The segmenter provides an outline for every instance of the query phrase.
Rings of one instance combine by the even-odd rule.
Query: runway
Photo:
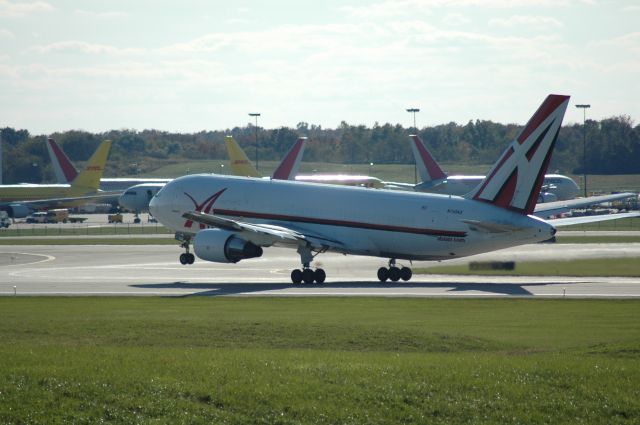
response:
[[[198,260],[192,266],[181,266],[177,260],[180,249],[176,246],[157,245],[145,246],[80,245],[58,246],[0,246],[0,295],[125,296],[186,296],[195,295],[218,296],[364,296],[397,297],[605,297],[640,298],[640,278],[580,277],[491,277],[475,276],[415,275],[410,282],[380,283],[375,276],[377,268],[387,264],[384,259],[324,253],[318,257],[313,265],[325,268],[328,278],[324,285],[291,285],[289,278],[290,270],[299,266],[296,251],[280,248],[269,248],[262,258],[244,261],[237,264],[216,264]],[[640,257],[640,244],[538,244],[514,248],[453,261],[458,262],[498,260],[513,260],[517,261],[570,258]],[[433,265],[434,263],[413,263],[413,268]]]

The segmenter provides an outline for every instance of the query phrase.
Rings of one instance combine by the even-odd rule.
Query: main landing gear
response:
[[[401,268],[396,267],[395,263],[395,259],[390,259],[389,264],[389,268],[382,267],[378,269],[377,275],[379,280],[382,282],[389,280],[396,282],[401,279],[404,281],[409,281],[412,276],[412,272],[411,268],[402,266]]]
[[[185,248],[186,252],[181,254],[179,258],[180,263],[183,265],[190,265],[194,263],[195,259],[195,258],[194,254],[189,252],[189,247],[190,239],[184,239],[184,240],[180,246],[184,248]]]
[[[292,283],[297,285],[302,283],[309,284],[315,283],[322,284],[326,278],[326,273],[321,267],[314,270],[310,269],[310,264],[315,256],[321,252],[319,252],[314,255],[308,246],[300,246],[297,251],[300,255],[303,266],[302,269],[294,269],[291,273],[291,277]]]

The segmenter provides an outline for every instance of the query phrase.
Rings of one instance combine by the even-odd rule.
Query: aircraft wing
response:
[[[544,220],[555,227],[560,227],[578,224],[585,224],[595,222],[613,220],[617,219],[638,217],[640,216],[640,212],[630,212],[626,213],[609,214],[586,216],[552,219]]]
[[[217,215],[209,214],[196,211],[183,213],[183,218],[205,225],[237,233],[245,239],[261,246],[282,245],[294,246],[305,245],[309,245],[314,249],[340,248],[343,244],[335,240],[323,237],[322,235],[312,234],[286,227],[266,224],[258,224],[224,218]]]
[[[584,198],[578,198],[570,200],[541,203],[537,204],[534,211],[534,215],[543,218],[547,218],[570,210],[571,209],[588,207],[589,206],[628,198],[635,197],[636,193],[626,192],[624,193],[595,196]]]
[[[5,201],[0,203],[0,207],[18,204],[24,205],[32,209],[48,209],[60,207],[61,208],[79,205],[94,201],[103,201],[112,198],[116,198],[123,193],[120,191],[113,191],[111,192],[100,192],[96,194],[72,197],[49,198],[37,200],[23,200]]]

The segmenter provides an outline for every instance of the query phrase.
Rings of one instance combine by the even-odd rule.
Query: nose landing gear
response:
[[[401,279],[404,281],[409,281],[412,276],[412,271],[410,267],[403,267],[399,268],[394,264],[396,263],[395,259],[390,259],[389,264],[389,268],[382,267],[378,269],[377,275],[378,279],[382,282],[386,282],[388,280],[395,282],[399,281]]]
[[[195,258],[194,254],[189,252],[190,239],[186,238],[188,239],[184,239],[180,246],[186,250],[187,251],[179,256],[179,260],[182,265],[190,265],[194,263],[195,259]]]

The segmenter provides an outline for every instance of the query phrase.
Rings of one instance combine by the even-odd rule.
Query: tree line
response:
[[[226,135],[232,135],[245,150],[252,160],[255,156],[255,126],[249,125],[223,130],[192,133],[174,133],[156,130],[139,131],[126,129],[97,133],[75,130],[51,134],[73,162],[86,161],[103,139],[111,139],[113,143],[105,176],[123,176],[149,172],[163,165],[191,160],[227,160],[227,154],[223,140]],[[258,155],[261,160],[280,160],[299,136],[309,137],[303,161],[351,164],[408,164],[414,162],[407,136],[417,131],[398,125],[387,124],[370,127],[342,122],[336,129],[325,129],[319,126],[301,122],[295,128],[283,127],[275,129],[258,128]],[[563,127],[560,132],[549,171],[574,174],[640,174],[640,125],[635,126],[629,116],[619,116],[600,120],[588,120],[585,125],[573,124]],[[466,164],[489,164],[494,162],[510,141],[516,137],[522,126],[511,124],[502,124],[484,120],[476,120],[463,125],[452,122],[417,130],[419,135],[439,162]],[[5,184],[23,182],[54,182],[55,178],[45,144],[47,136],[30,134],[26,129],[0,128],[3,153],[3,176]],[[586,135],[586,163],[583,165],[583,139]]]

